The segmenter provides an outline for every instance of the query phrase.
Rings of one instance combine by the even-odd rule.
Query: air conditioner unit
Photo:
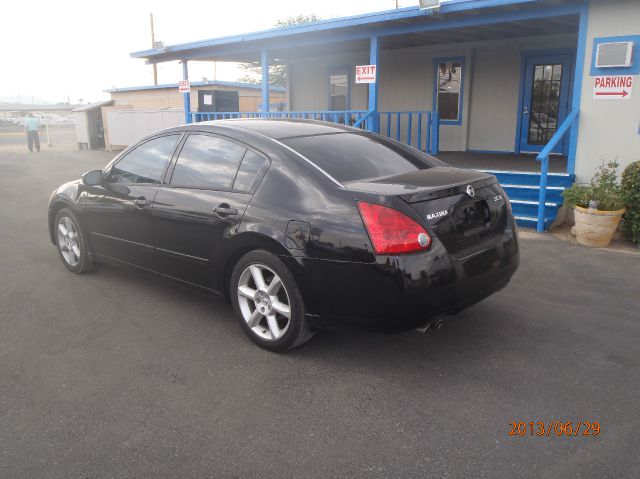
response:
[[[630,41],[626,42],[620,42],[602,43],[597,45],[596,60],[596,68],[628,67],[632,65],[632,56],[633,54],[634,42]]]

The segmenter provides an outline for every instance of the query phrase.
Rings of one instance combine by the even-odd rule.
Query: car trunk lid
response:
[[[450,253],[457,257],[464,257],[489,248],[501,237],[507,225],[508,215],[507,199],[502,191],[493,175],[477,171],[446,167],[434,167],[428,169],[418,170],[389,177],[349,182],[345,184],[349,189],[399,197],[410,205],[419,215],[431,234],[439,238]]]

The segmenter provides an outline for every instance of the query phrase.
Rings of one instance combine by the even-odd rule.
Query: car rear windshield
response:
[[[421,158],[419,152],[414,153],[385,139],[358,133],[335,133],[282,139],[281,141],[310,160],[338,181],[343,182],[391,176],[428,168],[432,166],[426,158]]]

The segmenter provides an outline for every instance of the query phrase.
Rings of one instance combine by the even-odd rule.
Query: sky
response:
[[[323,19],[396,8],[396,0],[206,0],[177,1],[155,0],[111,0],[107,2],[91,0],[4,1],[0,9],[0,63],[2,70],[0,77],[0,101],[19,101],[23,103],[88,102],[110,98],[105,89],[153,84],[152,68],[142,60],[129,58],[130,52],[148,49],[151,45],[149,12],[154,12],[155,38],[168,45],[272,28],[277,20],[300,14],[317,14]],[[158,83],[175,83],[181,79],[181,65],[173,62],[158,65]],[[190,80],[214,79],[213,63],[193,62],[189,67]],[[232,81],[242,75],[234,64],[217,63],[216,79]],[[399,0],[400,7],[416,6],[419,0]]]

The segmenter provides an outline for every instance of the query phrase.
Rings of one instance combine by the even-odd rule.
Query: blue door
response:
[[[567,114],[572,61],[571,54],[557,55],[531,56],[525,57],[524,95],[521,114],[520,152],[540,152],[555,133]],[[564,139],[556,145],[552,152],[562,154],[564,149]]]

